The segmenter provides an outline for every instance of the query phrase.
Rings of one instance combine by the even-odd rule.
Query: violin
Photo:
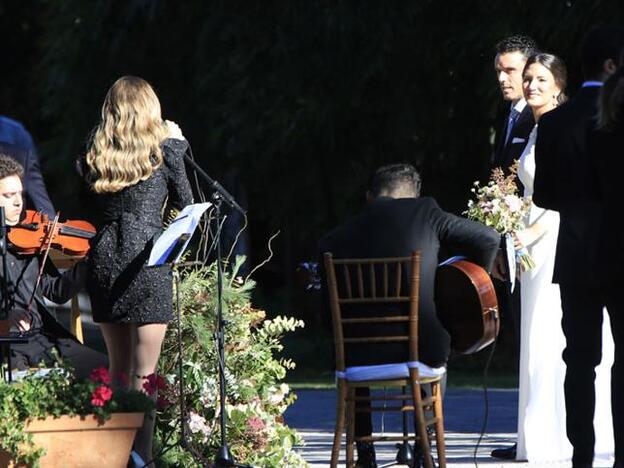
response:
[[[73,257],[84,257],[88,253],[90,245],[88,241],[96,235],[96,229],[92,224],[83,220],[68,220],[64,222],[58,222],[58,215],[51,222],[46,214],[32,210],[26,210],[26,217],[18,224],[11,227],[7,234],[9,242],[22,254],[36,254],[51,249],[55,249]]]

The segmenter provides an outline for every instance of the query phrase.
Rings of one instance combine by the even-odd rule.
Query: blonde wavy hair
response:
[[[168,129],[162,119],[160,103],[152,87],[143,79],[132,76],[125,76],[118,79],[110,88],[105,98],[101,113],[101,121],[94,131],[86,156],[86,161],[89,171],[88,177],[91,183],[93,191],[97,193],[114,193],[149,178],[155,170],[162,165],[163,159],[161,144],[168,134]]]

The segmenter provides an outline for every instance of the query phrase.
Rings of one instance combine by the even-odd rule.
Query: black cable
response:
[[[487,428],[487,424],[489,415],[489,408],[488,387],[487,382],[488,372],[496,347],[497,340],[498,338],[498,334],[496,334],[487,360],[484,369],[483,380],[484,402],[485,407],[482,428],[473,453],[473,461],[476,468],[478,468],[477,457],[477,453],[482,440],[485,434]]]

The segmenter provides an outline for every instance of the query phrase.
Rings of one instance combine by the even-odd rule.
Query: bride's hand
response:
[[[527,231],[526,229],[521,231],[516,232],[513,234],[514,246],[515,250],[518,250],[528,245],[527,240]]]
[[[184,137],[180,128],[175,122],[167,120],[165,120],[165,125],[167,126],[169,133],[168,137],[173,139],[184,140],[185,140],[185,137]]]
[[[535,223],[524,229],[513,234],[514,240],[514,246],[516,250],[526,247],[530,246],[539,240],[546,232],[540,224]]]

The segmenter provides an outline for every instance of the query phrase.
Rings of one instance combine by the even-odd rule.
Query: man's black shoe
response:
[[[517,444],[513,444],[515,445],[506,448],[494,449],[491,453],[491,457],[501,459],[510,460],[514,460],[516,457],[517,448]]]
[[[360,442],[356,442],[357,453],[357,457],[356,468],[377,468],[376,458],[375,451],[373,443]]]

